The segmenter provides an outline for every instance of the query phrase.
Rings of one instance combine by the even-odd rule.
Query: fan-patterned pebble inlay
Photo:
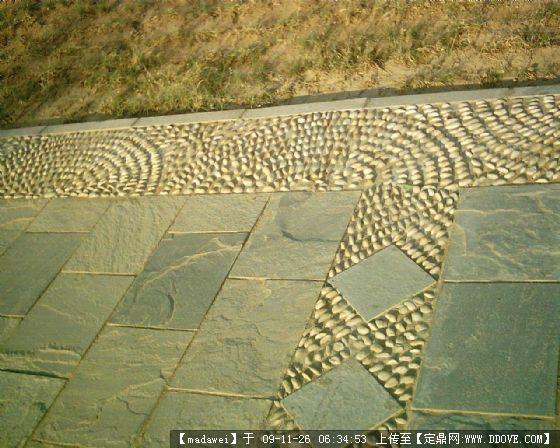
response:
[[[439,189],[429,186],[402,186],[389,184],[371,188],[364,191],[344,237],[335,258],[335,263],[328,276],[332,277],[391,244],[395,244],[413,260],[434,277],[438,277],[454,214],[457,205],[458,189],[451,187]]]
[[[383,183],[445,187],[453,185],[495,185],[507,183],[551,182],[560,180],[560,96],[547,95],[512,99],[400,106],[350,111],[319,112],[283,117],[178,125],[140,127],[118,130],[4,138],[0,140],[0,196],[13,197],[64,196],[104,196],[160,194],[218,193],[298,190],[317,191],[364,188]]]

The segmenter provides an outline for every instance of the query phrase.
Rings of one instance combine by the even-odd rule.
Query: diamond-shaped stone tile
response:
[[[395,246],[391,245],[339,274],[333,277],[330,282],[358,312],[364,319],[369,320],[406,298],[414,295],[427,287],[435,280]]]
[[[299,425],[305,430],[366,430],[374,427],[399,410],[400,406],[390,395],[360,363],[352,359],[336,367],[316,380],[306,385],[283,400],[283,404]]]

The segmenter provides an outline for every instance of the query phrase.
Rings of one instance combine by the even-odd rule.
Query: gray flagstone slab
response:
[[[320,282],[294,281],[227,280],[207,315],[179,367],[173,382],[175,387],[221,393],[263,397],[272,397],[277,392],[285,371],[300,339],[321,287]]]
[[[81,238],[81,234],[69,233],[62,234],[46,233],[24,233],[12,243],[0,258],[0,312],[7,314],[25,314],[48,286],[58,273],[62,266],[78,246]]]
[[[98,275],[74,274],[60,274],[53,282],[21,323],[0,346],[0,367],[15,370],[66,377],[70,375],[132,281],[133,277]]]
[[[518,414],[526,416],[554,416],[556,411],[555,395],[557,383],[558,353],[560,346],[560,284],[531,283],[446,283],[440,296],[413,403],[415,409],[434,409],[494,413]]]
[[[83,242],[64,268],[65,271],[102,273],[137,274],[142,270],[146,261],[172,222],[185,200],[185,197],[157,196],[150,196],[140,198],[130,199],[114,202]]]
[[[177,234],[164,239],[149,260],[145,269],[136,279],[113,318],[111,322],[124,324],[167,328],[196,329],[212,303],[246,238],[246,234],[236,233],[234,234]]]
[[[273,195],[232,270],[232,276],[289,279],[324,279],[326,276],[339,243],[346,228],[360,194],[359,192],[311,193],[304,192],[294,192]]]
[[[47,441],[88,446],[113,447],[129,447],[155,404],[175,366],[192,337],[192,333],[186,332],[114,327],[107,327],[86,355],[68,384],[62,392],[37,430],[35,437]]]

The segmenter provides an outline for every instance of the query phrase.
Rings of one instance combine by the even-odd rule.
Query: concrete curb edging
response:
[[[240,109],[149,117],[117,119],[56,125],[38,126],[0,130],[0,138],[92,131],[122,129],[152,126],[212,122],[266,118],[321,112],[381,108],[405,105],[485,100],[504,98],[544,95],[560,95],[560,84],[535,86],[471,90],[366,98],[367,97],[323,102],[316,102],[251,109]]]
[[[47,126],[35,126],[33,127],[16,128],[12,129],[0,130],[0,138],[14,137],[25,136],[31,136],[40,134]]]
[[[322,102],[305,103],[293,105],[287,105],[253,109],[247,109],[241,118],[245,119],[268,118],[291,115],[319,112],[350,110],[365,109],[368,98],[355,98],[357,99],[338,100],[334,101]]]
[[[199,123],[217,121],[233,120],[241,118],[246,109],[237,109],[235,110],[230,110],[206,112],[182,114],[162,116],[146,117],[140,118],[134,123],[134,127],[140,127],[162,125],[184,124],[191,123]]]
[[[554,85],[550,85],[510,88],[480,89],[474,90],[456,91],[433,93],[406,95],[386,97],[369,98],[367,103],[366,108],[378,108],[402,105],[425,104],[437,104],[453,102],[488,100],[504,98],[535,96],[554,94],[560,94],[560,83]]]
[[[41,130],[40,134],[50,134],[70,132],[89,131],[106,130],[132,127],[138,119],[134,118],[129,119],[119,119],[100,121],[92,122],[74,123],[59,125],[50,125]]]

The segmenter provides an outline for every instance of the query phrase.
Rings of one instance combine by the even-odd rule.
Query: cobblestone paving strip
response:
[[[311,319],[308,323],[284,378],[279,393],[280,399],[287,396],[349,359],[356,358],[403,406],[408,406],[412,397],[413,389],[421,362],[422,351],[428,336],[435,300],[435,293],[430,289],[409,299],[380,314],[369,322],[365,321],[333,287],[327,285],[322,290]],[[272,409],[268,423],[270,427],[278,429],[293,428],[298,426],[278,403]],[[387,423],[387,428],[405,427],[405,423],[402,417],[398,417]]]
[[[370,188],[364,191],[335,257],[335,262],[328,276],[332,277],[391,244],[395,244],[414,261],[435,278],[439,278],[445,250],[447,246],[449,230],[453,220],[458,198],[457,185],[439,189],[431,186],[413,186],[388,184]]]
[[[283,191],[294,190],[320,191],[346,189],[360,189],[377,184],[400,184],[444,187],[452,185],[473,186],[514,183],[552,182],[560,180],[559,140],[560,120],[559,94],[530,97],[398,106],[362,110],[318,112],[284,117],[179,125],[139,127],[129,129],[4,138],[0,140],[0,187],[0,196],[10,197],[33,196],[111,196],[168,193],[173,194]]]

